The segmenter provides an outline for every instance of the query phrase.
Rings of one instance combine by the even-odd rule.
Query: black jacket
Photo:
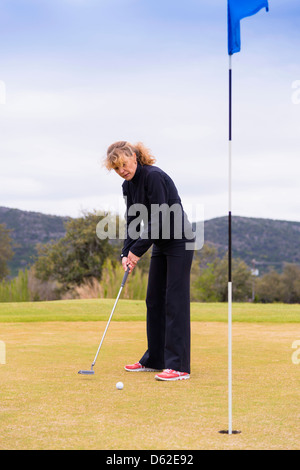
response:
[[[127,234],[124,244],[121,256],[127,256],[129,251],[140,257],[148,250],[153,243],[158,246],[168,243],[172,243],[172,240],[180,238],[186,240],[185,234],[191,227],[183,210],[182,204],[176,187],[173,181],[166,173],[156,166],[142,165],[138,163],[135,175],[130,181],[124,181],[122,188],[127,208],[126,212]],[[144,224],[144,228],[141,230],[141,220]],[[142,204],[142,208],[135,205]],[[166,209],[165,213],[160,209]],[[166,210],[173,207],[171,211]],[[187,239],[191,239],[190,235]]]

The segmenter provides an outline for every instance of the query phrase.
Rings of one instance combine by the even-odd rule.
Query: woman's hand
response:
[[[140,258],[135,255],[130,251],[129,251],[126,263],[126,266],[129,265],[130,270],[130,274],[132,272],[138,262]],[[122,262],[123,264],[123,261]],[[124,267],[124,264],[123,265]]]
[[[122,257],[122,265],[125,272],[127,270],[128,258],[126,257]]]

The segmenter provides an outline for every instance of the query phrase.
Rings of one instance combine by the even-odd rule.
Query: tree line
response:
[[[37,250],[38,255],[33,265],[13,280],[8,279],[8,263],[13,255],[13,243],[8,229],[0,223],[0,301],[35,300],[49,300],[65,298],[114,297],[119,287],[123,274],[120,257],[123,240],[100,240],[96,234],[96,227],[99,221],[107,215],[94,212],[88,212],[76,219],[72,219],[66,223],[66,233],[64,237],[55,242],[38,245]],[[251,301],[268,303],[273,302],[300,303],[300,266],[287,262],[280,273],[271,268],[268,273],[260,277],[253,276],[250,268],[243,260],[236,258],[232,262],[233,300],[239,302]],[[227,255],[220,257],[215,245],[205,244],[202,249],[194,253],[191,275],[191,300],[198,302],[227,302],[227,276],[228,264]],[[146,295],[148,270],[150,265],[151,249],[142,258],[131,276],[131,282],[126,285],[125,297],[135,299],[144,299]]]

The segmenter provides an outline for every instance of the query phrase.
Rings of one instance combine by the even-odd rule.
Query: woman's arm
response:
[[[130,195],[125,186],[125,185],[122,186],[123,192],[123,196],[125,200],[126,208],[126,214],[125,219],[126,217],[126,238],[125,238],[123,246],[121,255],[122,259],[127,257],[131,247],[135,242],[136,240],[132,239],[129,235],[129,226],[133,219],[134,221],[134,217],[128,215],[128,211],[131,205],[132,205],[132,201]]]
[[[148,176],[146,184],[147,184],[147,196],[149,203],[148,223],[138,239],[133,241],[133,243],[130,248],[130,251],[139,258],[148,250],[155,240],[161,236],[162,230],[162,215],[159,211],[159,207],[163,204],[168,204],[168,189],[163,175],[157,171],[153,171]],[[156,238],[151,238],[153,234],[157,234]]]

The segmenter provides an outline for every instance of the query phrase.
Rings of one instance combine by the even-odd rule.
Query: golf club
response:
[[[79,374],[86,375],[94,375],[95,373],[93,369],[94,367],[99,353],[104,339],[107,331],[114,312],[119,299],[120,295],[125,284],[130,270],[128,266],[127,269],[124,275],[119,292],[114,305],[107,324],[104,332],[99,346],[90,370],[81,370],[77,373]]]

